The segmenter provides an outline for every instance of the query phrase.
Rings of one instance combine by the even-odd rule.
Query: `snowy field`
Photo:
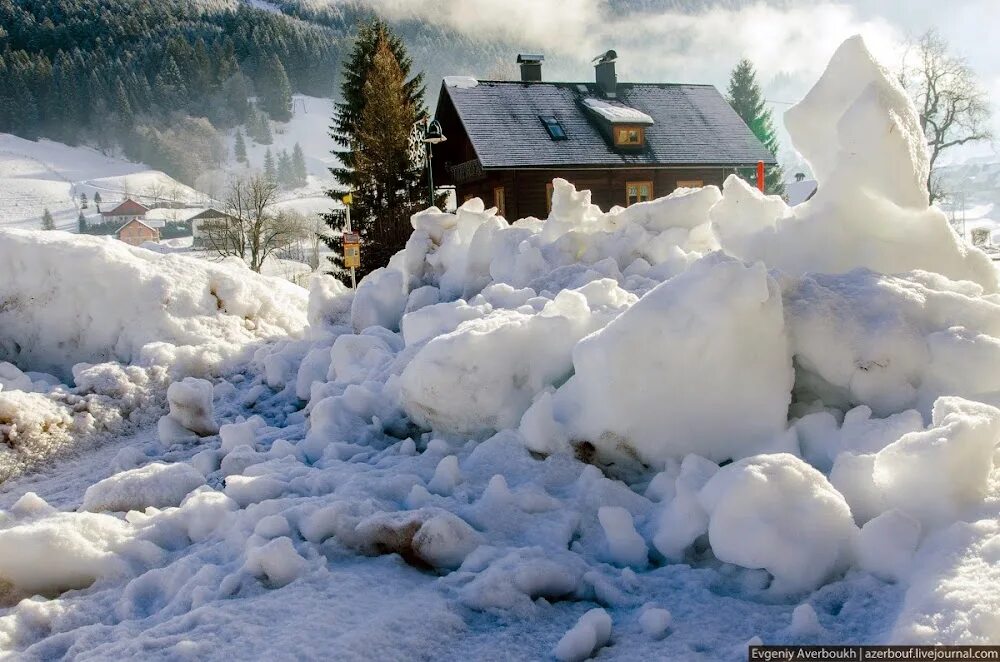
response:
[[[350,291],[328,276],[314,277],[308,291],[229,262],[219,264],[67,234],[0,229],[0,595],[0,649],[13,659],[211,659],[256,658],[366,660],[646,659],[745,660],[747,643],[999,643],[1000,636],[1000,281],[990,258],[957,239],[942,211],[927,205],[927,164],[915,109],[858,38],[845,41],[812,91],[785,117],[792,139],[821,184],[812,200],[792,208],[731,176],[722,188],[684,189],[657,200],[603,212],[565,181],[556,180],[550,217],[509,222],[474,199],[451,214],[432,209],[415,215],[408,247]]]

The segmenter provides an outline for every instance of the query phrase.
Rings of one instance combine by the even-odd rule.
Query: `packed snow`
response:
[[[408,246],[351,291],[330,277],[317,277],[306,291],[240,270],[68,235],[7,231],[0,238],[0,425],[7,459],[27,447],[77,449],[4,484],[0,499],[0,647],[16,657],[225,657],[252,650],[255,656],[354,659],[561,659],[745,659],[748,643],[1000,642],[1000,478],[999,283],[988,258],[958,241],[921,186],[927,165],[913,107],[857,37],[842,45],[812,92],[788,114],[792,138],[821,183],[814,198],[793,208],[731,176],[723,188],[687,189],[624,209],[600,210],[568,182],[555,180],[551,216],[507,222],[477,199],[448,214],[432,208],[414,216]]]
[[[654,124],[654,120],[648,114],[633,108],[620,104],[613,104],[603,100],[595,98],[585,98],[582,103],[592,111],[612,124],[636,124],[649,125]]]

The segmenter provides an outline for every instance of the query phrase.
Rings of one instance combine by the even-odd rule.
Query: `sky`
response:
[[[1000,44],[986,35],[987,27],[1000,24],[1000,0],[440,0],[363,0],[389,19],[415,18],[434,22],[459,33],[511,42],[546,54],[547,77],[580,79],[587,75],[586,62],[611,47],[617,50],[619,80],[648,81],[709,82],[724,90],[732,66],[743,56],[751,58],[777,117],[793,102],[800,98],[823,70],[831,54],[844,39],[860,32],[873,52],[889,67],[897,66],[906,42],[935,27],[973,67],[997,108],[996,134],[1000,135]],[[982,145],[955,155],[958,159],[994,153],[995,145]]]

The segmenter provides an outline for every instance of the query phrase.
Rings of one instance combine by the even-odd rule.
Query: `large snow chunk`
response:
[[[180,373],[212,372],[249,344],[267,338],[299,334],[306,327],[306,291],[282,279],[260,276],[233,261],[214,263],[182,256],[157,254],[110,239],[57,232],[44,233],[5,229],[0,234],[0,360],[9,359],[24,369],[40,370],[66,377],[74,363],[157,361],[173,366]]]
[[[406,303],[408,292],[403,273],[397,269],[384,267],[370,272],[358,285],[351,307],[351,318],[354,329],[359,332],[371,326],[381,326],[397,332]]]
[[[716,556],[721,560],[748,568],[768,570],[775,578],[772,589],[779,593],[813,590],[849,564],[852,547],[857,532],[847,503],[823,475],[801,460],[789,454],[774,454],[746,458],[722,468],[708,482],[699,494],[699,499],[709,516],[709,541]]]
[[[204,483],[204,476],[191,466],[183,463],[164,464],[159,462],[113,475],[88,487],[84,495],[82,509],[90,512],[142,510],[149,506],[160,508],[179,505],[187,494]]]
[[[874,461],[874,482],[884,495],[887,504],[921,520],[925,525],[932,526],[950,522],[960,517],[965,510],[981,502],[987,492],[994,454],[1000,434],[1000,410],[987,405],[950,397],[939,399],[934,406],[931,426],[925,431],[908,433],[878,453]]]
[[[213,400],[214,390],[211,382],[200,378],[187,377],[183,381],[172,383],[167,390],[169,409],[168,415],[160,420],[160,437],[172,439],[182,436],[184,430],[199,436],[209,436],[219,431],[213,418],[214,412]]]
[[[785,313],[800,379],[796,390],[810,390],[827,404],[843,408],[861,404],[867,405],[875,415],[883,417],[915,407],[928,417],[932,403],[940,395],[954,395],[989,402],[1000,394],[1000,372],[993,367],[1000,364],[1000,303],[992,296],[983,296],[983,289],[969,282],[955,282],[934,274],[917,272],[888,276],[861,269],[839,275],[813,275],[785,282]]]
[[[553,651],[553,655],[559,660],[565,662],[580,662],[592,656],[596,650],[606,645],[610,638],[612,630],[612,620],[609,614],[602,608],[595,608],[585,613],[570,630],[565,633]]]
[[[785,121],[795,147],[810,164],[820,184],[813,198],[791,209],[749,192],[749,187],[732,178],[732,187],[744,189],[742,210],[732,210],[755,221],[751,224],[761,229],[749,235],[729,232],[736,224],[721,221],[713,210],[725,250],[748,260],[762,260],[771,267],[796,276],[808,272],[839,273],[863,266],[887,274],[919,269],[936,272],[955,280],[972,280],[990,293],[998,290],[998,275],[987,255],[961,241],[951,229],[942,210],[929,206],[926,184],[929,163],[916,109],[894,77],[876,62],[860,37],[851,37],[839,47],[821,78],[803,100],[785,113]]]
[[[717,253],[696,263],[687,271],[651,290],[636,304],[604,328],[581,341],[573,350],[574,378],[556,393],[551,404],[554,419],[570,431],[566,438],[588,440],[603,454],[620,457],[634,456],[646,463],[661,468],[668,458],[695,453],[716,461],[749,455],[785,430],[793,376],[778,287],[761,264],[749,265]],[[529,447],[543,451],[552,441],[528,439]]]
[[[860,567],[887,581],[900,581],[907,576],[914,553],[920,540],[921,526],[918,521],[897,510],[890,510],[869,521],[863,526],[857,539],[856,557]]]
[[[295,548],[291,539],[285,536],[276,538],[261,546],[248,550],[246,557],[245,569],[253,574],[264,578],[271,588],[280,588],[292,582],[307,570],[309,565],[307,560],[300,555]]]
[[[594,282],[579,290],[564,290],[535,314],[509,310],[496,310],[485,317],[464,322],[454,332],[432,339],[420,350],[402,373],[401,380],[404,407],[409,416],[418,423],[442,432],[473,435],[514,427],[537,394],[546,387],[563,382],[572,371],[571,352],[575,343],[607,321],[608,317],[635,300],[611,280]]]
[[[617,506],[605,506],[598,509],[598,518],[607,543],[607,552],[609,560],[618,565],[624,566],[643,567],[648,563],[648,550],[645,541],[636,530],[631,513],[624,508]]]
[[[127,571],[130,559],[134,556],[149,558],[158,552],[150,543],[135,540],[131,525],[110,515],[87,513],[39,512],[0,531],[0,581],[10,584],[17,594],[39,593],[53,595],[66,590],[87,587],[99,578],[117,576]]]

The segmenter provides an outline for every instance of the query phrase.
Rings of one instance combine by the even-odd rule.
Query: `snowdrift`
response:
[[[82,304],[83,288],[68,285],[69,300],[53,298],[53,283],[21,280],[24,293],[47,303],[34,313],[19,299],[12,332],[20,363],[66,373],[68,362],[104,358],[197,373],[199,351],[212,353],[202,379],[175,380],[157,440],[79,493],[79,513],[56,513],[33,496],[0,523],[1,577],[14,595],[90,587],[60,599],[84,605],[115,603],[115,615],[103,619],[101,654],[136,651],[134,620],[177,627],[193,608],[209,620],[232,604],[265,610],[269,592],[314,607],[343,558],[389,555],[439,577],[424,584],[420,615],[448,633],[467,630],[453,609],[486,612],[539,637],[509,637],[513,657],[584,659],[610,643],[622,657],[743,659],[746,641],[1000,642],[997,560],[1000,317],[997,273],[985,255],[957,240],[922,188],[928,165],[913,106],[857,37],[843,43],[813,91],[787,115],[792,138],[820,178],[817,196],[793,208],[731,176],[720,189],[679,190],[661,199],[603,212],[566,181],[555,180],[551,215],[509,222],[473,199],[452,214],[430,209],[412,217],[413,233],[405,249],[351,292],[326,276],[314,280],[307,308],[298,290],[216,267],[195,267],[123,248],[100,252],[102,261],[81,258],[103,244],[55,236],[45,241],[65,248],[67,271],[119,273],[128,306],[106,292]],[[0,634],[28,655],[46,649],[37,621],[85,646],[86,616],[44,613],[25,600],[0,627]],[[47,582],[28,570],[20,549],[35,549],[61,562],[66,549],[80,549],[80,561]],[[238,375],[212,373],[247,345],[284,332],[294,336],[260,346]],[[425,638],[392,641],[413,656],[441,657]],[[17,389],[46,389],[44,375],[7,371]],[[119,381],[78,365],[76,379],[108,390]],[[59,320],[94,319],[95,331],[66,336]],[[374,583],[376,594],[399,565],[383,564]],[[184,270],[183,286],[163,276]],[[17,246],[40,241],[11,233]],[[354,652],[338,640],[330,654]]]

